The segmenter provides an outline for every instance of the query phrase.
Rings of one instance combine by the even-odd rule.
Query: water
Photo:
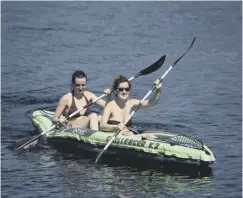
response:
[[[241,2],[2,2],[2,63],[1,67],[2,77],[1,133],[2,185],[1,193],[3,197],[196,197],[240,197],[242,189],[241,175],[242,159],[242,120],[241,115],[242,99],[241,26]],[[83,157],[61,152],[54,148],[40,149],[22,154],[6,148],[19,138],[28,136],[36,132],[30,121],[25,114],[29,110],[50,105],[56,105],[60,97],[69,90],[70,77],[75,70],[80,69],[87,73],[89,89],[99,95],[109,86],[116,75],[121,74],[130,77],[149,65],[163,55],[167,55],[164,66],[158,71],[146,76],[140,77],[133,81],[133,97],[142,98],[151,87],[154,80],[162,75],[169,65],[179,57],[189,46],[194,36],[198,37],[191,50],[176,66],[164,80],[162,94],[157,106],[140,110],[134,116],[135,121],[145,126],[151,125],[198,138],[211,148],[216,157],[216,162],[212,166],[212,174],[204,177],[197,177],[159,172],[155,170],[141,170],[127,166],[111,166],[104,164],[95,164],[92,160]]]

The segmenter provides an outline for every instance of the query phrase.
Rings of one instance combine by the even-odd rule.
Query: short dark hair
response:
[[[113,83],[113,88],[115,91],[118,87],[120,83],[128,82],[127,83],[129,84],[129,88],[131,88],[131,84],[129,80],[125,77],[121,75],[117,76],[119,77],[116,77]]]

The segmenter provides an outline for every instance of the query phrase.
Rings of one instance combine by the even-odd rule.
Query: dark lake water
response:
[[[242,189],[242,58],[242,2],[131,2],[2,2],[1,28],[2,30],[1,67],[1,193],[2,197],[106,197],[241,197]],[[95,164],[92,160],[75,155],[63,153],[52,147],[21,153],[8,149],[9,145],[19,138],[28,136],[36,132],[25,112],[50,105],[56,105],[62,95],[68,92],[71,75],[74,71],[80,69],[86,72],[89,79],[87,87],[98,95],[102,94],[104,89],[109,86],[116,75],[121,74],[131,77],[166,53],[167,57],[162,69],[152,74],[138,78],[133,81],[133,97],[142,98],[151,87],[153,81],[162,76],[163,72],[188,48],[194,36],[198,37],[192,49],[165,78],[161,97],[157,105],[148,109],[139,110],[134,116],[134,121],[144,125],[181,133],[200,139],[214,152],[217,161],[212,165],[212,174],[204,177],[192,177],[185,175],[172,174],[151,170],[141,170],[127,166],[111,166],[104,164]]]

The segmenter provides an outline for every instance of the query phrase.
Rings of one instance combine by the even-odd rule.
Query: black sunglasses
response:
[[[127,88],[118,88],[118,89],[121,93],[124,89],[127,93],[128,92],[130,91],[130,87],[125,87]]]
[[[74,85],[78,87],[82,86],[83,87],[87,85],[85,84],[76,84]]]

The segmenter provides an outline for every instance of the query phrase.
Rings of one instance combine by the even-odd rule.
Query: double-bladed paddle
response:
[[[68,120],[86,108],[95,103],[106,95],[107,94],[103,94],[100,96],[95,100],[87,104],[80,109],[79,109],[67,117],[64,121],[60,122],[60,121],[56,124],[52,125],[48,130],[44,131],[40,134],[35,136],[27,137],[21,139],[15,142],[16,146],[14,146],[18,149],[26,149],[30,146],[34,146],[38,142],[38,138],[45,134],[46,133],[52,130],[59,125],[60,125]],[[166,56],[167,55],[164,55],[157,61],[148,67],[142,70],[135,75],[128,79],[130,81],[137,77],[142,75],[146,75],[151,73],[159,69],[163,64],[165,60]]]
[[[132,112],[129,116],[127,120],[126,120],[124,124],[126,125],[132,117],[142,104],[155,89],[156,87],[156,85],[154,85],[143,98]],[[195,36],[190,46],[185,53],[174,62],[166,71],[161,78],[160,77],[159,83],[162,82],[165,77],[174,66],[178,63],[180,59],[184,57],[186,53],[190,50],[193,45],[195,41],[196,37]],[[99,154],[98,154],[96,159],[95,162],[99,162],[98,161],[101,156],[110,145],[115,139],[119,134],[121,131],[122,130],[118,130],[112,137],[108,142],[105,147],[101,150]]]

